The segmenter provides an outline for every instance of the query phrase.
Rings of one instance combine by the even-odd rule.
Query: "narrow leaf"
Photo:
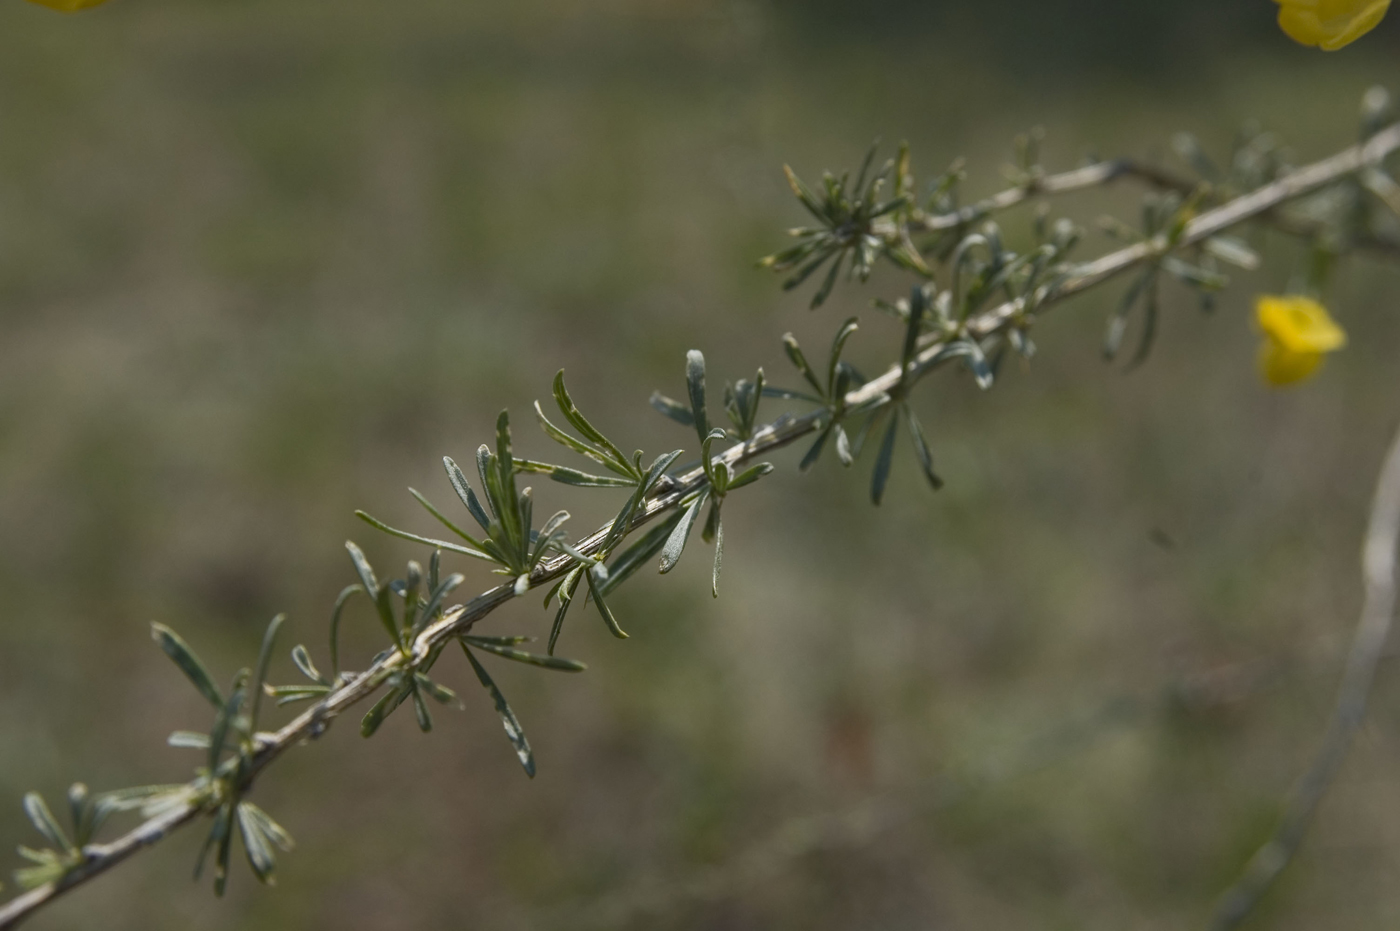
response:
[[[444,515],[423,495],[416,490],[410,487],[410,494],[436,519],[454,533],[463,539],[475,549],[485,549],[485,542],[468,533]]]
[[[932,455],[917,417],[906,403],[901,405],[920,466],[931,486],[936,490],[940,489],[944,484],[934,471]]]
[[[554,379],[553,390],[556,403],[568,421],[588,440],[605,450],[607,454],[625,467],[627,463],[626,455],[583,416],[574,403],[566,387],[562,368]]]
[[[169,656],[203,696],[216,708],[223,708],[224,700],[212,677],[197,656],[183,640],[171,629],[159,623],[151,624],[153,638],[165,653]]]
[[[608,578],[598,586],[606,596],[644,565],[662,549],[675,527],[684,516],[684,512],[678,510],[647,530],[645,534],[636,540],[608,565]]]
[[[22,805],[24,812],[37,831],[59,850],[66,851],[73,849],[73,846],[49,809],[41,795],[36,792],[27,792],[23,798]]]
[[[285,614],[278,614],[271,621],[265,631],[257,664],[251,686],[252,698],[249,729],[256,730],[264,684],[271,659],[276,636],[285,619]]]
[[[891,469],[896,430],[898,426],[898,418],[892,415],[879,449],[872,476],[871,494],[873,503],[877,505],[881,503]]]
[[[247,816],[255,822],[266,839],[284,852],[289,852],[295,848],[294,840],[289,833],[263,810],[250,801],[242,801],[241,805],[246,811]]]
[[[176,731],[171,733],[167,739],[167,744],[172,747],[178,748],[203,750],[207,751],[210,747],[211,741],[210,736],[206,734],[188,731]]]
[[[577,661],[546,655],[540,655],[523,651],[482,638],[467,636],[461,638],[474,647],[514,661],[546,668],[577,673],[586,669],[585,664]]]
[[[315,666],[305,645],[298,644],[292,651],[291,656],[299,671],[309,679],[322,685],[330,685],[329,680],[324,677]]]
[[[402,688],[394,688],[377,702],[363,718],[361,724],[361,735],[367,738],[373,735],[386,719],[407,696],[407,690]]]
[[[686,380],[692,415],[699,439],[703,443],[710,430],[707,412],[705,378],[705,361],[702,353],[697,350],[689,350],[686,359]]]
[[[432,717],[420,690],[414,686],[411,690],[412,702],[414,706],[416,720],[421,732],[426,733],[430,732],[432,728]]]
[[[353,584],[346,587],[339,593],[333,609],[329,634],[331,663],[334,677],[340,674],[340,666],[338,660],[338,632],[344,606],[351,596],[357,593],[363,593],[364,589],[361,585]]]
[[[712,597],[718,598],[718,584],[720,576],[723,550],[723,537],[722,520],[718,507],[713,510],[715,517],[714,548],[714,558],[712,580]]]
[[[558,595],[559,605],[552,626],[547,648],[547,652],[552,655],[561,632],[564,620],[572,600],[573,595],[581,579],[581,573],[586,570],[580,565],[567,574],[561,582]]]
[[[266,885],[274,885],[275,854],[262,831],[261,826],[246,810],[246,802],[237,806],[237,820],[240,834],[248,862],[258,880]]]
[[[678,562],[685,547],[692,528],[700,509],[709,497],[708,491],[700,493],[685,511],[666,541],[662,550],[659,566],[659,571],[664,574],[672,570]]]
[[[472,516],[483,529],[489,531],[490,519],[477,498],[466,477],[462,471],[450,457],[444,457],[443,462],[451,483],[455,491]]]
[[[422,536],[410,532],[399,530],[377,519],[362,510],[355,510],[355,515],[374,528],[393,536],[413,542],[424,544],[436,548],[489,561],[497,561],[485,552],[450,542]]]
[[[585,570],[584,575],[593,598],[606,625],[613,636],[622,639],[628,638],[628,634],[622,630],[610,608],[606,603],[600,592],[592,572]]]
[[[649,400],[650,405],[663,415],[687,427],[694,427],[695,419],[691,410],[679,402],[654,391]]]
[[[463,643],[463,650],[483,687],[491,694],[496,709],[502,720],[503,726],[522,766],[529,777],[533,778],[537,769],[530,746],[523,729],[504,696],[484,668],[467,647]]]

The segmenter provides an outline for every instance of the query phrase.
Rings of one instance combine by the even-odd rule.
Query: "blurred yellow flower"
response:
[[[1328,51],[1340,49],[1371,30],[1383,19],[1391,0],[1274,0],[1281,6],[1277,20],[1283,31],[1300,44],[1319,47]]]
[[[1256,304],[1257,323],[1265,338],[1259,354],[1260,371],[1266,381],[1275,386],[1284,386],[1306,379],[1320,366],[1325,353],[1336,351],[1346,345],[1346,334],[1318,301],[1302,296],[1260,296]]]
[[[64,12],[74,12],[99,5],[107,0],[30,0],[30,2]]]

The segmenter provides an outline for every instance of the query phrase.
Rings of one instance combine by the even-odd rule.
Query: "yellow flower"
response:
[[[1281,5],[1277,21],[1284,32],[1300,44],[1319,47],[1329,51],[1340,49],[1371,30],[1383,19],[1391,0],[1274,0]]]
[[[106,1],[104,0],[29,0],[31,2],[60,11],[69,13],[96,6]]]
[[[1266,381],[1275,386],[1284,386],[1306,379],[1320,366],[1325,353],[1336,351],[1346,345],[1346,334],[1320,303],[1308,297],[1292,296],[1260,296],[1256,304],[1257,322],[1265,337],[1259,356],[1260,371]]]

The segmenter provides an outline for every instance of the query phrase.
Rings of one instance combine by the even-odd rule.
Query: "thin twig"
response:
[[[1336,777],[1363,720],[1378,664],[1383,657],[1395,610],[1397,541],[1400,537],[1400,432],[1396,435],[1379,479],[1362,554],[1365,600],[1333,712],[1319,751],[1295,788],[1287,808],[1272,836],[1251,858],[1238,882],[1223,894],[1210,923],[1211,931],[1227,931],[1238,926],[1253,910],[1297,852],[1318,807]]]
[[[1196,217],[1174,244],[1160,237],[1122,249],[1079,267],[1073,276],[1056,287],[1038,289],[1031,305],[1039,315],[1051,306],[1177,248],[1197,243],[1245,221],[1267,216],[1279,205],[1317,190],[1373,165],[1400,149],[1400,123],[1373,136],[1366,144],[1352,147]],[[249,773],[250,781],[291,746],[319,737],[339,714],[376,692],[391,673],[428,656],[435,648],[470,630],[474,624],[515,596],[511,583],[497,586],[450,610],[416,637],[409,659],[397,651],[303,712],[275,733],[259,733]],[[200,812],[192,809],[161,813],[108,844],[85,847],[86,861],[60,880],[31,890],[0,906],[0,931],[13,927],[38,908],[101,873],[138,850],[164,838]],[[732,447],[715,458],[733,466],[789,444],[818,430],[828,413],[823,408],[798,417],[786,415],[756,431],[752,439]],[[889,392],[905,378],[918,378],[943,362],[943,339],[926,340],[904,374],[900,364],[846,395],[846,407],[871,409],[890,402]],[[698,467],[665,483],[663,492],[648,500],[632,523],[637,527],[678,506],[705,485],[705,471]],[[980,339],[1002,330],[1027,311],[1028,301],[1022,297],[978,314],[967,322],[967,334]],[[542,563],[531,575],[531,589],[560,577],[576,563],[572,556],[560,555]],[[585,554],[597,553],[608,536],[611,523],[594,532],[575,548]],[[1100,168],[1098,184],[1122,175]],[[1075,183],[1087,183],[1088,174]]]

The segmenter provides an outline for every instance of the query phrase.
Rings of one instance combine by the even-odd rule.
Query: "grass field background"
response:
[[[119,0],[77,18],[0,0],[0,844],[35,843],[18,802],[32,788],[56,802],[72,779],[99,789],[188,778],[195,755],[163,746],[168,731],[206,727],[206,707],[147,637],[153,619],[176,627],[224,678],[251,659],[268,618],[288,611],[285,646],[304,641],[323,662],[330,603],[352,576],[342,541],[358,540],[384,575],[427,553],[361,525],[354,508],[426,531],[407,485],[451,504],[439,457],[467,459],[508,407],[525,455],[556,457],[529,414],[561,366],[582,408],[629,450],[694,446],[693,437],[648,409],[651,389],[681,393],[684,351],[705,350],[713,383],[753,374],[795,385],[778,340],[786,330],[820,347],[848,313],[862,316],[850,353],[870,371],[889,361],[900,335],[869,303],[908,286],[885,272],[814,313],[754,264],[803,219],[780,174],[854,167],[872,138],[910,141],[922,179],[967,155],[972,193],[996,190],[1015,133],[1043,124],[1052,169],[1119,153],[1169,160],[1170,134],[1188,128],[1221,153],[1242,121],[1255,117],[1308,160],[1352,142],[1361,92],[1379,82],[1400,93],[1400,18],[1337,56],[1296,48],[1275,29],[1272,3],[952,3],[554,2]],[[614,641],[591,609],[572,616],[559,650],[591,666],[578,677],[491,666],[528,731],[541,771],[528,781],[461,658],[438,667],[466,701],[424,738],[403,713],[366,744],[349,720],[270,770],[253,796],[298,838],[270,891],[239,866],[224,902],[188,880],[201,837],[192,828],[36,917],[34,929],[428,928],[515,929],[1171,929],[1195,927],[1258,842],[1320,735],[1360,597],[1357,551],[1375,471],[1397,420],[1400,273],[1364,259],[1342,263],[1327,299],[1352,341],[1310,385],[1272,394],[1257,382],[1250,296],[1285,287],[1302,251],[1270,237],[1263,271],[1240,275],[1212,317],[1171,289],[1153,359],[1130,375],[1100,361],[1100,331],[1123,286],[1063,305],[1035,329],[1041,353],[985,394],[953,373],[930,378],[917,399],[947,488],[931,494],[904,447],[884,506],[868,504],[868,463],[796,473],[797,450],[775,456],[779,471],[726,506],[727,569],[716,601],[698,543],[672,576],[639,575],[615,600],[630,641]],[[1385,665],[1372,717],[1300,858],[1255,921],[1258,928],[1391,929],[1400,918],[1400,695]],[[614,513],[618,495],[535,482],[541,508],[568,507],[579,535]],[[1058,206],[1089,226],[1104,211],[1135,219],[1138,192],[1127,186]],[[487,632],[545,634],[550,618],[531,597],[490,617]],[[346,664],[359,667],[382,644],[363,604],[347,619]],[[1004,221],[1012,242],[1027,241],[1025,212]],[[457,564],[477,591],[493,577]],[[295,679],[283,652],[274,678]]]

